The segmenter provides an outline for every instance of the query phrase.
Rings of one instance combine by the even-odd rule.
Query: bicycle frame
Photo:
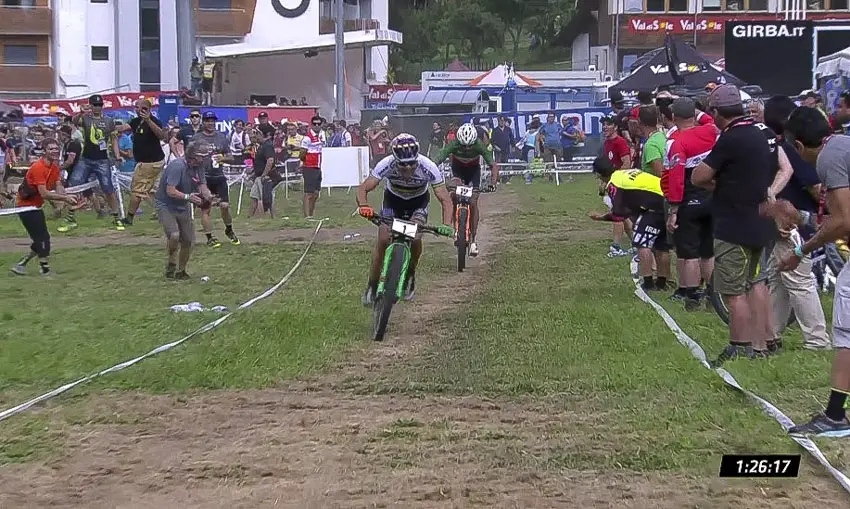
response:
[[[404,255],[404,260],[399,277],[400,283],[406,280],[407,275],[412,257],[411,246],[410,248],[411,240],[403,235],[393,232],[393,238],[391,242],[385,250],[381,273],[377,288],[376,295],[382,295],[384,292],[385,283],[390,263],[394,249],[403,249]],[[396,298],[402,299],[404,292],[404,285],[398,284],[396,291]]]

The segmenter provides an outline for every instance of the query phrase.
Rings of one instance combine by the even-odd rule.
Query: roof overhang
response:
[[[325,51],[335,47],[335,34],[323,34],[309,40],[302,40],[270,44],[262,44],[248,41],[233,44],[206,46],[205,51],[206,58],[226,58],[242,56],[246,57],[280,55],[301,53],[308,50]],[[379,30],[351,31],[344,34],[345,48],[364,48],[394,44],[400,44],[404,41],[402,34],[394,30]]]

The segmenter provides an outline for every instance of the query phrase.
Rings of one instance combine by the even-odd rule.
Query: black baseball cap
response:
[[[263,111],[258,114],[258,118],[266,118],[268,117],[268,113],[265,111]]]
[[[611,115],[607,115],[603,117],[602,116],[601,123],[604,124],[608,124],[615,125],[617,122],[615,117],[612,113]]]
[[[218,120],[216,113],[211,111],[206,111],[208,112],[203,113],[202,119],[205,120]]]
[[[89,104],[92,106],[103,106],[104,104],[104,100],[102,96],[98,94],[94,94],[89,97]]]

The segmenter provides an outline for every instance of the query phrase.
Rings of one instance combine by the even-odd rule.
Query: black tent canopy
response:
[[[21,108],[16,105],[3,102],[0,102],[0,122],[23,121],[23,113]]]
[[[745,83],[733,75],[713,65],[694,48],[680,40],[670,37],[664,47],[654,49],[637,60],[647,57],[640,66],[634,69],[632,73],[610,88],[614,90],[618,90],[625,94],[634,93],[641,91],[653,91],[659,87],[677,85],[689,88],[702,88],[710,82],[721,84],[726,83],[742,87]],[[675,66],[674,73],[678,74],[678,83],[670,69],[671,61]]]

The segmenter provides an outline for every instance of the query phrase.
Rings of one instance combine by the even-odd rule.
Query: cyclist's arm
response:
[[[377,188],[381,181],[378,177],[371,175],[358,186],[356,201],[358,207],[368,205],[368,194],[376,188]]]
[[[440,184],[433,187],[434,194],[439,201],[442,209],[443,224],[450,225],[452,224],[453,208],[452,198],[444,184]]]
[[[456,151],[459,146],[459,142],[456,140],[452,140],[443,147],[437,157],[434,161],[435,165],[439,166],[449,158]]]

